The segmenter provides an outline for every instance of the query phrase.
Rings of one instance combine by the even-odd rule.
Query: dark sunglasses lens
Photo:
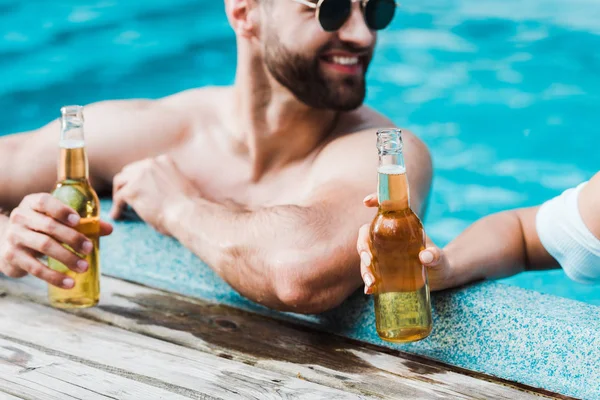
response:
[[[350,0],[324,0],[321,5],[319,12],[319,21],[324,30],[330,32],[340,29],[344,24],[348,18],[351,12],[351,8],[352,4]]]
[[[380,30],[385,28],[392,22],[396,9],[396,5],[395,0],[369,0],[365,8],[365,19],[368,26],[374,30]]]

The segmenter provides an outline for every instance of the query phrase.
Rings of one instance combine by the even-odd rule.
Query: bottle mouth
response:
[[[83,110],[84,106],[74,105],[68,105],[70,106],[65,106],[60,109],[62,118],[73,122],[74,124],[78,122],[81,124],[84,122]]]
[[[382,129],[377,131],[377,146],[378,150],[381,155],[392,154],[398,154],[402,152],[403,148],[402,135],[402,130],[394,128],[388,129]]]

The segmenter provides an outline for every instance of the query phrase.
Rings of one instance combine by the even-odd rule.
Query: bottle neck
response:
[[[87,155],[82,142],[81,146],[73,147],[61,142],[59,163],[58,164],[58,181],[71,180],[87,180],[89,177],[89,169]]]
[[[392,154],[380,155],[380,160],[378,170],[378,193],[380,209],[383,211],[399,211],[408,209],[410,204],[408,181],[407,182],[406,170],[402,153],[397,154]]]
[[[89,170],[87,157],[85,149],[84,130],[83,107],[79,106],[66,106],[61,109],[62,116],[61,121],[60,156],[58,166],[58,175],[59,181],[68,180],[81,180],[89,178]]]

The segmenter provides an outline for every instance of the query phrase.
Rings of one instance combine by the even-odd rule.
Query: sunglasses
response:
[[[352,3],[357,1],[360,2],[366,24],[371,30],[381,30],[387,27],[393,19],[398,4],[393,0],[319,0],[315,3],[308,0],[293,0],[299,3],[307,6],[316,10],[316,18],[323,29],[328,32],[333,32],[338,30],[346,23],[352,12]]]

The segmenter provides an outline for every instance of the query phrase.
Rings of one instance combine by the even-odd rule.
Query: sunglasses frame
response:
[[[320,10],[322,5],[325,0],[319,0],[315,3],[308,0],[292,0],[298,3],[302,4],[310,8],[315,9],[315,16],[317,21],[321,27],[324,31],[328,32],[330,31],[325,30],[322,25],[319,18],[320,14]],[[358,2],[360,3],[363,11],[367,4],[371,0],[349,0],[351,4]],[[395,2],[396,8],[400,7],[400,3]],[[365,21],[370,30],[371,28],[368,24],[366,20]],[[333,31],[330,32],[338,31],[341,27]],[[363,12],[364,19],[366,17]]]

